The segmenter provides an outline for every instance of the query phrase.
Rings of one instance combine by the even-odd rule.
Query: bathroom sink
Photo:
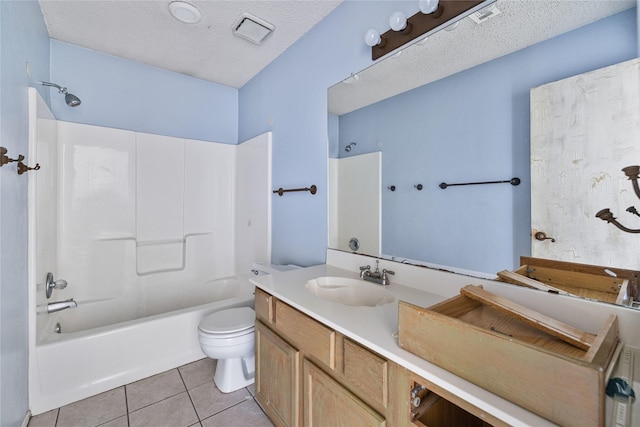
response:
[[[395,299],[391,293],[382,286],[356,279],[337,277],[321,277],[307,281],[305,286],[313,295],[326,300],[352,306],[367,306],[372,307],[379,306],[393,302]]]

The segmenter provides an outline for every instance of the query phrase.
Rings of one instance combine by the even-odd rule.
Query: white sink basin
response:
[[[305,286],[313,295],[326,300],[352,306],[367,306],[372,307],[379,306],[393,302],[395,299],[391,293],[382,286],[361,280],[348,278],[336,277],[320,277],[308,281]]]

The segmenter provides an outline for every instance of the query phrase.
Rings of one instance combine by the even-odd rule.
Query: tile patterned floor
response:
[[[200,360],[68,405],[31,418],[28,427],[221,427],[240,426],[269,427],[273,425],[254,399],[254,387],[251,386],[229,394],[221,393],[215,386],[213,379],[216,361],[209,359]]]

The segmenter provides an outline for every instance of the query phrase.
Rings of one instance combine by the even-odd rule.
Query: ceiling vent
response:
[[[275,30],[275,26],[259,18],[248,13],[242,13],[233,26],[233,33],[256,44],[261,44],[266,37]]]
[[[494,2],[493,4],[481,10],[469,15],[469,18],[475,22],[476,24],[480,24],[497,15],[501,13]]]

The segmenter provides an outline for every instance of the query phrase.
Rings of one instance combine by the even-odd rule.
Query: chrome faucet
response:
[[[367,266],[361,266],[360,269],[360,278],[363,279],[364,279],[365,274],[370,273],[370,265],[365,265]]]
[[[394,271],[384,269],[380,273],[379,266],[379,260],[376,260],[376,268],[374,272],[371,272],[369,265],[364,266],[360,267],[360,276],[363,280],[373,282],[385,286],[389,285],[390,283],[388,275],[395,275]]]
[[[63,310],[71,308],[76,308],[77,306],[77,302],[72,298],[64,301],[60,301],[47,304],[47,313],[52,313]]]

